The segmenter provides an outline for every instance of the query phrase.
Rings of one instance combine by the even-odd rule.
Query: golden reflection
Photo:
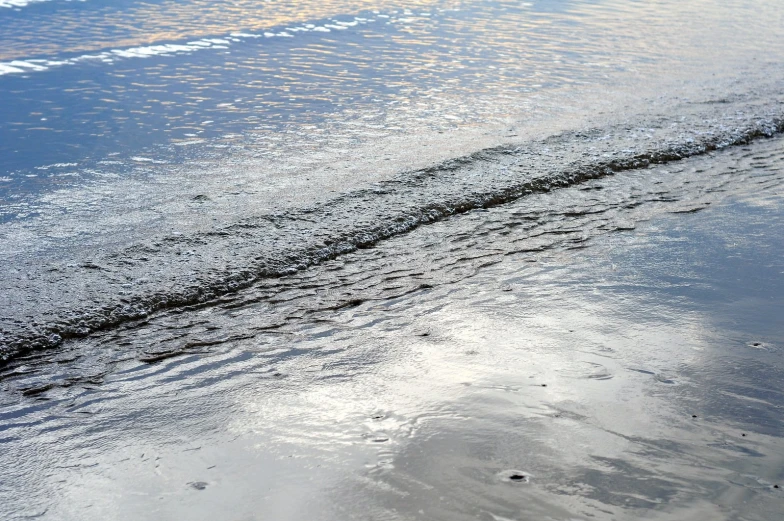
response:
[[[87,53],[113,48],[129,48],[190,39],[221,36],[236,30],[256,31],[338,16],[353,16],[367,11],[394,9],[399,5],[392,1],[360,0],[324,0],[317,2],[260,2],[253,0],[223,1],[197,0],[186,3],[171,0],[158,4],[144,4],[116,9],[110,6],[104,6],[96,10],[82,8],[58,12],[55,19],[22,19],[16,22],[14,34],[6,36],[13,39],[7,42],[0,34],[0,61],[8,61],[33,55],[55,56],[64,53]],[[441,3],[437,0],[413,0],[405,3],[409,9],[428,9]]]

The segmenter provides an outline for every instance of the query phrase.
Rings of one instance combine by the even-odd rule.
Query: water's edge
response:
[[[646,117],[629,124],[557,135],[522,146],[499,146],[402,175],[369,188],[345,193],[328,202],[284,214],[260,215],[197,234],[154,238],[119,251],[74,261],[39,262],[23,281],[6,273],[0,281],[4,314],[0,328],[0,364],[34,351],[54,347],[71,338],[79,338],[166,309],[219,303],[222,296],[250,286],[262,279],[284,276],[450,216],[506,203],[533,193],[540,193],[625,171],[672,162],[729,147],[743,145],[784,132],[784,109],[779,101],[742,105],[723,100],[691,107],[677,116]]]

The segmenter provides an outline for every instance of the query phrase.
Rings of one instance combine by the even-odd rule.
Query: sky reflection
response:
[[[284,164],[304,154],[329,156],[395,135],[414,136],[485,125],[504,125],[527,110],[533,97],[570,89],[631,81],[650,67],[698,77],[697,67],[730,65],[734,54],[772,52],[779,40],[770,39],[776,8],[741,4],[714,10],[708,1],[695,3],[559,2],[423,2],[400,5],[354,2],[197,2],[116,3],[50,3],[2,12],[0,75],[0,158],[0,199],[11,204],[39,191],[82,184],[93,179],[166,173],[166,168],[154,166],[193,160],[273,160]],[[732,22],[742,16],[744,25]]]

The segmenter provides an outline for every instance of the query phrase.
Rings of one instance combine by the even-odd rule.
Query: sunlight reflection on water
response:
[[[765,6],[734,4],[715,9],[712,2],[585,2],[435,1],[398,4],[366,1],[282,2],[193,2],[116,3],[108,4],[53,2],[0,12],[0,96],[4,101],[0,110],[1,196],[13,198],[50,187],[65,186],[98,175],[121,175],[137,166],[131,156],[153,157],[164,163],[195,157],[287,158],[336,150],[400,133],[419,134],[503,122],[524,110],[534,94],[606,83],[642,74],[649,65],[673,62],[685,70],[743,42],[742,49],[772,45],[774,16],[765,17]]]

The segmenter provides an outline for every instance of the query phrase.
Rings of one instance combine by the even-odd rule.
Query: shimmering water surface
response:
[[[56,356],[28,357],[6,367],[2,384],[2,510],[9,519],[325,519],[772,520],[783,507],[782,430],[784,247],[779,232],[784,216],[784,149],[781,139],[659,169],[644,169],[529,198],[486,211],[455,217],[289,277],[245,290],[214,305],[165,314],[64,346]]]
[[[0,469],[0,518],[69,520],[144,519],[637,520],[774,520],[784,512],[783,346],[784,220],[784,6],[773,0],[599,0],[267,1],[0,0]]]
[[[407,3],[347,1],[305,2],[252,1],[70,2],[56,0],[0,9],[0,198],[5,204],[5,218],[23,217],[36,210],[13,204],[34,192],[132,173],[161,175],[190,158],[251,161],[242,171],[253,180],[264,182],[264,159],[274,159],[293,167],[323,163],[329,158],[356,150],[358,145],[402,133],[420,135],[479,125],[503,126],[530,110],[543,110],[542,102],[534,96],[583,87],[613,89],[626,83],[663,84],[688,74],[703,80],[708,72],[746,65],[751,51],[763,62],[780,52],[781,11],[775,2],[708,2],[547,1],[531,2],[485,1],[430,1]],[[219,166],[204,167],[212,177],[228,177]]]

